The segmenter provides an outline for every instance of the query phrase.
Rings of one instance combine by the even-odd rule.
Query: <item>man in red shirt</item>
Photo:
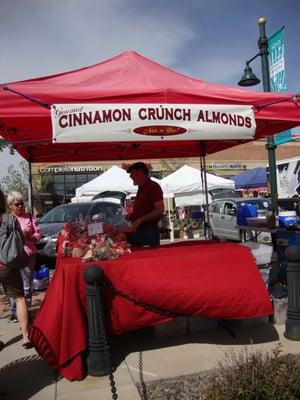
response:
[[[138,185],[138,191],[134,203],[132,213],[127,216],[127,219],[132,222],[131,230],[132,232],[132,236],[131,241],[133,245],[138,247],[145,246],[158,246],[160,243],[160,233],[158,223],[164,212],[163,193],[159,184],[151,180],[149,175],[149,171],[145,163],[141,162],[136,162],[126,169],[133,181],[134,185]]]

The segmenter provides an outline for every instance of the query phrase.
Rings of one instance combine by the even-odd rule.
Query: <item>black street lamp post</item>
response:
[[[288,338],[294,340],[300,340],[300,260],[300,247],[295,245],[291,245],[286,248],[285,255],[288,261],[287,268],[287,278],[288,300],[286,328],[284,335]],[[260,82],[258,78],[253,74],[252,70],[249,66],[250,62],[254,60],[257,56],[261,56],[263,87],[264,91],[270,92],[270,82],[268,56],[268,43],[265,30],[266,19],[262,17],[258,19],[260,34],[258,42],[259,53],[250,60],[246,62],[246,66],[243,77],[241,79],[238,84],[242,86],[251,86]],[[274,136],[272,136],[267,138],[266,150],[268,150],[269,164],[269,172],[271,195],[272,209],[275,214],[277,211],[277,195],[276,165],[275,152],[276,146]],[[276,236],[273,236],[274,240],[276,241]]]
[[[262,17],[258,19],[258,22],[260,34],[258,42],[258,47],[260,51],[259,53],[261,57],[262,72],[263,84],[263,88],[265,92],[270,92],[270,81],[269,70],[268,53],[269,55],[268,48],[268,42],[265,29],[266,19]]]
[[[259,56],[261,57],[262,77],[263,84],[263,88],[265,92],[270,92],[270,77],[269,73],[268,48],[268,41],[265,28],[266,23],[266,19],[262,17],[257,20],[259,27],[259,38],[258,43],[259,53],[252,58],[246,62],[246,67],[244,71],[244,75],[238,83],[241,86],[250,86],[258,84],[260,81],[255,75],[249,65],[251,62]],[[269,170],[269,180],[270,184],[271,198],[272,210],[276,213],[277,205],[277,190],[276,167],[276,162],[275,153],[276,145],[273,136],[269,136],[267,139],[266,149],[268,150]]]

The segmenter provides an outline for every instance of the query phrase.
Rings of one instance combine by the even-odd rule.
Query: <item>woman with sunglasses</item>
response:
[[[23,281],[24,292],[29,311],[31,311],[32,290],[33,272],[36,260],[36,255],[37,251],[36,246],[36,242],[41,239],[41,231],[35,218],[29,213],[25,211],[24,199],[21,193],[14,191],[7,195],[7,203],[11,213],[15,215],[21,227],[25,240],[24,250],[29,257],[27,265],[24,265],[24,268],[20,270]],[[11,320],[14,321],[16,317],[15,312],[15,305],[12,303],[12,311]]]
[[[11,298],[15,301],[16,305],[16,315],[21,327],[23,339],[23,346],[27,349],[33,347],[31,343],[28,338],[29,322],[28,312],[27,307],[26,301],[24,296],[22,278],[18,269],[9,268],[2,264],[0,264],[0,281],[6,294],[7,298]],[[3,234],[3,230],[2,217],[6,212],[6,204],[5,197],[2,191],[0,189],[0,225],[1,235]],[[16,220],[15,229],[21,230],[20,226]]]

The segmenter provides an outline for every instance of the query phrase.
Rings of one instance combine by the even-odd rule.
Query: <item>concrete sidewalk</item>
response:
[[[286,326],[261,323],[256,326],[240,328],[234,325],[229,330],[219,325],[216,329],[204,331],[196,334],[185,334],[182,330],[175,335],[168,336],[176,324],[172,324],[164,327],[147,329],[129,333],[116,337],[111,341],[112,357],[117,368],[114,374],[117,388],[118,398],[122,400],[141,400],[136,384],[160,379],[205,372],[216,368],[218,362],[224,358],[225,353],[232,349],[237,352],[242,351],[246,348],[250,351],[260,350],[269,351],[279,342],[283,345],[283,352],[300,353],[300,342],[287,340],[283,334]],[[88,377],[84,380],[79,382],[70,382],[58,376],[37,354],[34,349],[26,350],[22,348],[19,324],[8,322],[8,308],[3,296],[0,296],[0,338],[6,345],[0,354],[0,380],[1,388],[7,392],[6,396],[0,398],[12,400],[25,400],[29,399],[40,400],[77,400],[86,398],[90,400],[108,400],[112,398],[108,377]],[[35,307],[38,307],[43,295],[35,295],[34,300]],[[168,330],[168,326],[173,328]]]

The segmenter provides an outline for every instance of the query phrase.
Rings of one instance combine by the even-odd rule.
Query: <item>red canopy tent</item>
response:
[[[190,140],[180,141],[167,139],[148,142],[143,136],[136,135],[137,139],[126,142],[101,142],[101,136],[97,142],[89,143],[52,143],[52,125],[50,109],[52,105],[63,104],[167,104],[244,105],[253,107],[256,124],[254,140],[300,125],[300,111],[297,105],[297,96],[253,92],[221,85],[211,84],[182,75],[166,68],[133,52],[126,52],[118,56],[102,63],[70,72],[47,77],[18,82],[7,83],[0,88],[0,134],[9,142],[13,143],[19,153],[31,162],[83,161],[94,160],[122,160],[156,158],[189,157],[202,156],[239,144],[240,140]],[[182,250],[182,259],[175,254],[174,258],[178,263],[178,272],[170,261],[169,253],[164,257],[168,266],[172,267],[172,279],[160,259],[155,263],[167,277],[168,284],[171,289],[170,299],[163,305],[168,309],[178,311],[173,288],[174,283],[188,282],[184,288],[179,288],[191,301],[187,302],[198,308],[194,315],[216,316],[202,313],[202,300],[195,302],[195,296],[191,292],[190,282],[194,282],[204,290],[205,303],[209,303],[207,293],[210,292],[213,299],[219,294],[224,302],[223,290],[218,288],[225,286],[230,296],[228,305],[234,306],[238,303],[242,311],[234,315],[221,313],[221,317],[236,318],[267,315],[272,311],[268,294],[248,250],[237,245],[232,245],[233,252],[228,254],[228,244],[219,244],[226,257],[221,258],[228,262],[230,267],[220,261],[220,254],[210,248],[207,252]],[[65,305],[78,305],[81,311],[84,309],[78,300],[84,291],[76,286],[82,281],[82,265],[79,265],[77,274],[63,262],[63,267],[58,269],[62,274],[62,280],[57,273],[51,287],[56,296],[56,284],[60,285],[67,282],[68,290],[58,297],[48,297],[54,319],[58,321],[54,328],[62,326],[68,329],[53,329],[44,313],[48,310],[45,301],[35,322],[36,330],[31,331],[33,336],[39,330],[41,334],[34,342],[41,354],[55,356],[55,366],[62,374],[64,369],[69,369],[68,379],[82,379],[81,353],[86,349],[86,330],[82,328],[85,316],[75,312],[63,312]],[[137,252],[132,255],[138,257],[137,274],[131,267],[126,270],[132,271],[138,286],[143,294],[148,293],[140,283],[151,282],[142,275],[140,266],[144,265],[161,289],[154,292],[159,299],[164,298],[167,292],[163,283],[153,271],[153,259]],[[69,324],[69,316],[75,314],[79,319],[80,333],[70,341]],[[63,270],[65,266],[75,280],[72,291],[69,284],[70,280]],[[212,255],[216,255],[216,264],[223,274],[213,272]],[[208,284],[203,284],[203,278],[195,279],[195,271],[207,279]],[[151,303],[153,299],[140,297],[141,301]],[[131,315],[141,315],[141,309],[137,306],[137,310]],[[187,264],[186,253],[194,259]],[[57,314],[57,308],[53,306],[53,300],[62,312]],[[152,314],[147,311],[145,318],[149,321]],[[234,286],[236,295],[232,301],[232,288]],[[207,305],[211,310],[215,309],[214,303]],[[182,271],[186,272],[185,281],[182,278]],[[199,261],[199,254],[204,258],[203,262]],[[45,334],[48,328],[51,331],[50,335]],[[137,290],[133,296],[139,298]],[[167,247],[162,247],[160,251],[164,252]],[[127,289],[134,287],[130,282]],[[238,269],[235,275],[234,263]],[[118,267],[110,270],[121,271]],[[122,274],[122,282],[127,285]],[[130,314],[125,309],[124,316]],[[194,293],[200,292],[197,286]],[[246,256],[241,259],[240,252]],[[222,277],[215,281],[215,276]],[[158,255],[156,248],[153,254]],[[217,301],[219,308],[222,302]]]
[[[196,104],[253,105],[256,124],[255,140],[296,126],[300,124],[300,110],[297,104],[298,96],[252,92],[247,90],[203,82],[175,72],[148,59],[134,52],[129,51],[101,63],[73,71],[45,77],[17,82],[12,82],[1,85],[0,96],[0,133],[6,141],[12,143],[21,155],[32,162],[82,161],[97,160],[122,160],[156,158],[193,157],[212,153],[242,143],[241,140],[221,140],[157,141],[144,141],[140,134],[135,141],[125,142],[109,142],[101,143],[101,136],[97,143],[56,143],[52,143],[52,132],[50,107],[54,104],[85,104],[89,103],[100,104],[144,104]]]

